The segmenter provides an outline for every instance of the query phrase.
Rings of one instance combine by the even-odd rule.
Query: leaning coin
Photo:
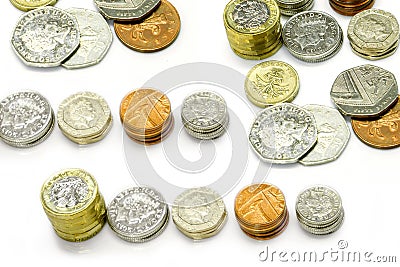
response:
[[[140,20],[146,18],[153,11],[157,8],[161,1],[162,0],[94,0],[94,1],[100,12],[102,14],[108,19],[114,20],[127,21],[131,21]]]
[[[66,61],[62,62],[62,66],[68,69],[73,69],[86,67],[94,65],[101,61],[107,53],[112,42],[112,33],[108,24],[104,18],[97,12],[81,8],[68,8],[66,11],[74,16],[77,20],[80,32],[80,45],[76,52]]]
[[[56,0],[33,0],[35,1],[29,0],[10,0],[11,3],[17,8],[23,11],[28,11],[45,6],[52,5],[53,5],[58,1]]]
[[[45,7],[33,10],[22,15],[17,24],[14,30],[11,41],[13,47],[16,53],[25,64],[29,66],[42,67],[53,67],[58,66],[66,59],[73,54],[79,45],[80,34],[78,24],[74,16],[60,9],[53,7]]]

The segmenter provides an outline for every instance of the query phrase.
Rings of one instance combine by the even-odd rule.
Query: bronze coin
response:
[[[151,16],[140,22],[135,22],[127,23],[114,21],[114,28],[117,36],[127,47],[140,52],[153,52],[161,50],[167,47],[173,43],[179,34],[181,25],[179,14],[173,5],[166,0],[162,0],[160,6],[153,12]]]

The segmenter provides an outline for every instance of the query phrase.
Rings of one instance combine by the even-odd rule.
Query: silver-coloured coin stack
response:
[[[134,187],[123,191],[114,198],[109,205],[107,211],[108,222],[111,229],[115,232],[117,236],[126,241],[134,243],[141,243],[152,240],[160,235],[165,229],[168,224],[169,218],[169,209],[162,195],[154,189],[141,186],[143,187]]]
[[[225,131],[229,122],[229,117],[226,103],[222,96],[210,91],[202,91],[192,94],[184,99],[181,111],[181,116],[183,124],[187,133],[196,138],[204,140],[219,138]]]
[[[276,0],[282,15],[287,16],[292,16],[296,14],[301,12],[311,10],[314,5],[314,0]]]
[[[21,148],[26,148],[34,146],[44,141],[51,133],[54,127],[55,118],[53,110],[46,98],[38,93],[29,91],[18,92],[8,96],[0,102],[0,139],[11,146]]]
[[[320,235],[324,235],[332,233],[338,230],[343,223],[344,217],[344,212],[340,195],[335,190],[325,186],[314,186],[305,190],[298,195],[295,206],[297,218],[302,228],[311,234]]]

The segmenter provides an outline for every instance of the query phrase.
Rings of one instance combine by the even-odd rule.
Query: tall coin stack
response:
[[[348,36],[352,50],[357,55],[365,59],[374,60],[382,59],[393,55],[397,50],[399,43],[399,23],[394,15],[385,11],[377,9],[370,9],[361,12],[354,16],[350,21],[348,28]]]
[[[280,189],[273,185],[269,184],[253,184],[241,190],[236,197],[234,208],[236,217],[241,229],[242,229],[245,234],[254,239],[265,240],[273,238],[283,232],[288,223],[289,215],[286,205],[285,197]]]
[[[225,8],[223,18],[228,40],[234,53],[243,58],[247,59],[260,60],[272,56],[279,50],[282,45],[282,41],[281,37],[282,31],[280,21],[280,13],[279,8],[274,0],[231,0]]]
[[[42,187],[41,194],[41,201],[43,208],[55,231],[58,236],[68,241],[75,242],[85,241],[99,233],[106,221],[106,208],[104,200],[98,189],[97,183],[93,176],[81,169],[68,169],[58,173],[45,182]]]
[[[133,91],[127,94],[123,99],[120,106],[120,118],[124,129],[129,138],[137,142],[149,145],[159,143],[172,131],[174,123],[170,102],[167,96],[158,90],[147,88],[141,88]]]
[[[314,0],[276,0],[282,15],[287,16],[292,16],[298,13],[312,9],[314,5]]]
[[[329,0],[330,5],[334,11],[335,10],[338,13],[347,16],[353,16],[358,13],[362,11],[370,8],[374,5],[375,1],[376,0]]]
[[[297,218],[302,228],[308,232],[317,235],[323,235],[333,233],[341,227],[344,219],[344,212],[341,199],[338,193],[334,190],[325,186],[315,186],[305,190],[298,195],[296,202],[296,212]]]

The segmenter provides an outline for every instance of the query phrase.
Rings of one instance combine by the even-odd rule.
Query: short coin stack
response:
[[[353,16],[358,13],[364,10],[369,9],[374,5],[375,1],[376,0],[329,0],[330,5],[337,13],[348,16]]]
[[[106,221],[106,207],[102,195],[100,194],[96,180],[90,174],[83,170],[79,169],[68,169],[58,173],[45,182],[41,191],[41,200],[43,208],[55,231],[58,236],[68,241],[75,242],[85,241],[99,233]]]
[[[159,143],[173,130],[174,120],[171,110],[171,104],[167,96],[161,92],[157,90],[149,88],[141,88],[133,91],[127,94],[123,99],[120,106],[120,118],[124,129],[127,135],[134,141],[148,145]]]
[[[184,99],[181,111],[181,116],[183,124],[187,133],[196,138],[204,140],[217,138],[225,132],[229,122],[229,116],[226,103],[222,96],[210,91],[202,91],[192,94]]]
[[[280,12],[275,0],[232,0],[226,6],[223,17],[228,40],[233,51],[239,56],[246,59],[260,60],[271,56],[277,52],[283,44],[281,39],[282,31],[280,21]]]
[[[354,16],[350,21],[347,32],[351,47],[355,54],[363,58],[371,60],[379,60],[393,55],[397,50],[399,43],[399,23],[394,15],[385,11],[377,9],[370,9],[361,12]]]
[[[282,233],[288,224],[289,216],[284,195],[280,189],[273,185],[269,184],[255,184],[244,188],[236,196],[234,208],[236,217],[241,229],[243,230],[245,234],[252,238],[262,240],[270,239]]]
[[[324,235],[332,233],[338,230],[342,225],[344,218],[344,212],[341,199],[338,193],[334,190],[325,186],[314,186],[305,190],[298,195],[296,202],[296,212],[297,218],[302,228],[311,234],[320,235]]]
[[[112,125],[112,117],[110,109],[106,101],[100,95],[90,92],[81,92],[70,96],[60,104],[57,115],[57,122],[63,134],[72,141],[78,144],[90,144],[102,140],[108,133]]]
[[[314,0],[276,0],[277,3],[280,9],[282,15],[288,16],[292,16],[296,14],[301,12],[311,10],[314,5]]]
[[[54,127],[55,118],[53,110],[46,98],[36,92],[28,91],[23,92],[18,92],[8,96],[0,102],[0,139],[11,146],[21,148],[26,148],[34,146],[44,141],[51,133]]]
[[[160,193],[151,188],[142,186],[143,187],[134,187],[123,191],[114,198],[109,205],[107,211],[108,222],[111,228],[117,236],[126,241],[134,243],[141,243],[152,240],[160,235],[165,229],[168,224],[169,218],[169,211],[168,206]]]

